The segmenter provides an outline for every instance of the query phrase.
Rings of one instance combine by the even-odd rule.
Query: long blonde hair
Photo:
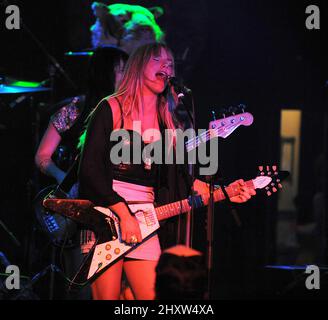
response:
[[[116,92],[113,94],[105,98],[107,100],[113,97],[117,97],[121,101],[123,112],[122,117],[126,117],[130,116],[133,121],[133,111],[139,111],[139,106],[142,102],[142,91],[144,70],[151,57],[155,55],[159,55],[162,49],[166,50],[173,58],[173,55],[170,49],[163,43],[151,43],[139,47],[129,58],[126,64],[124,74]],[[177,119],[174,113],[178,100],[176,93],[168,85],[163,92],[158,95],[157,106],[158,117],[162,124],[166,129],[170,129],[174,132],[170,146],[175,146],[176,144],[175,129],[182,128],[182,124]],[[79,141],[78,148],[82,148],[84,144],[86,135],[86,129],[80,137]],[[92,114],[97,107],[90,113],[89,118]]]
[[[109,97],[118,97],[121,101],[123,112],[123,117],[129,116],[133,120],[135,113],[139,111],[140,104],[142,104],[142,98],[143,76],[145,67],[152,56],[159,55],[162,49],[166,50],[171,55],[173,60],[173,55],[170,49],[165,44],[159,43],[151,43],[140,47],[130,56],[126,64],[123,76],[117,91]],[[165,90],[160,94],[158,95],[157,104],[157,111],[159,115],[159,118],[164,126],[168,129],[175,129],[180,126],[174,114],[174,110],[177,103],[177,95],[167,86]]]

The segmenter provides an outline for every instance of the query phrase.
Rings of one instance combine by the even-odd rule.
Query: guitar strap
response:
[[[56,189],[56,193],[65,197],[68,197],[69,192],[73,186],[77,181],[78,172],[78,168],[80,155],[80,153],[75,159],[73,163],[69,169],[65,177],[62,182],[58,185]]]

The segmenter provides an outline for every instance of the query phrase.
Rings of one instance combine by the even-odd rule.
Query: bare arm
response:
[[[51,158],[61,140],[61,137],[51,122],[50,122],[46,131],[42,139],[35,156],[35,163],[40,170],[47,175],[52,177],[56,179],[58,183],[61,183],[64,178],[65,174],[62,170],[55,165]]]

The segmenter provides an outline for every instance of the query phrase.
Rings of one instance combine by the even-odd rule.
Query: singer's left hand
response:
[[[198,179],[195,179],[193,184],[194,192],[197,194],[204,194],[209,192],[209,184]]]
[[[243,179],[239,179],[228,185],[231,187],[235,188],[239,190],[239,194],[236,196],[230,198],[231,202],[239,203],[243,203],[247,201],[251,198],[251,196],[255,195],[256,193],[255,189],[251,188],[247,186]]]
[[[231,202],[239,203],[243,203],[247,201],[252,197],[250,196],[254,196],[256,193],[255,189],[251,188],[248,187],[243,179],[239,179],[229,184],[229,188],[230,187],[237,189],[239,193],[238,195],[230,198]],[[204,194],[209,192],[209,184],[197,179],[195,179],[193,186],[196,194]]]

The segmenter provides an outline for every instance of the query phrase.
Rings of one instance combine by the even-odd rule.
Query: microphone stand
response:
[[[12,241],[13,241],[18,248],[19,246],[20,248],[21,244],[15,236],[4,223],[0,218],[0,225],[4,230]]]
[[[61,273],[61,271],[56,265],[52,264],[50,264],[41,271],[34,275],[32,279],[22,288],[21,288],[17,294],[13,296],[10,300],[17,300],[27,291],[32,290],[33,285],[43,277],[49,272],[52,274],[53,274],[56,272]],[[52,300],[52,296],[51,299],[49,300]]]
[[[214,209],[214,182],[217,178],[218,182],[217,187],[221,187],[222,192],[225,196],[230,211],[233,216],[237,226],[241,227],[241,222],[234,207],[224,186],[224,179],[222,174],[218,168],[216,174],[206,177],[210,185],[209,190],[210,195],[209,200],[207,215],[207,270],[208,274],[206,299],[211,299],[211,287],[213,268],[213,249]],[[194,210],[194,189],[192,184],[191,191],[191,213],[187,213],[186,230],[186,246],[191,247],[192,245],[192,229],[193,227],[192,222]],[[186,107],[182,100],[184,96],[183,90],[181,93],[177,92],[178,93],[179,101],[184,107],[187,112],[189,118],[191,122],[192,127],[195,133],[195,111],[192,93],[190,89],[186,88],[191,96],[192,106],[192,110],[190,113],[190,108]],[[194,169],[194,164],[191,164],[190,169],[193,183],[195,174]],[[179,87],[183,89],[183,86]]]
[[[207,238],[207,261],[206,259],[207,267],[207,286],[206,299],[211,299],[211,288],[213,269],[213,252],[214,242],[213,238],[214,224],[214,210],[215,206],[214,197],[214,189],[221,188],[226,200],[228,206],[231,213],[232,214],[237,225],[239,227],[241,226],[241,222],[225,188],[224,179],[219,167],[218,168],[217,172],[213,175],[206,176],[206,179],[209,184],[209,200],[207,212],[207,222],[206,226]],[[215,112],[212,112],[213,116],[213,120],[215,120]],[[217,185],[214,184],[215,180],[218,180]]]
[[[213,253],[214,241],[213,236],[214,232],[214,210],[215,206],[214,197],[214,189],[220,188],[225,196],[226,202],[233,217],[238,227],[241,227],[241,222],[225,188],[224,180],[221,171],[219,174],[219,168],[216,174],[206,177],[206,179],[209,184],[209,200],[207,212],[207,222],[206,226],[207,238],[207,258],[206,262],[207,270],[207,286],[206,299],[211,299],[211,289],[213,269]],[[215,186],[214,182],[217,178],[218,182]]]
[[[211,297],[211,287],[213,268],[213,246],[214,214],[214,176],[208,176],[207,179],[210,185],[209,186],[209,194],[210,194],[207,213],[207,221],[206,225],[207,241],[207,258],[206,262],[207,270],[207,285],[206,298],[208,301]]]
[[[192,248],[193,228],[194,208],[194,189],[193,185],[195,178],[195,164],[191,163],[190,167],[192,180],[191,178],[192,183],[191,188],[191,201],[192,205],[191,208],[191,212],[187,214],[186,227],[186,246]],[[192,103],[192,113],[191,115],[190,110],[187,109],[188,116],[190,117],[192,129],[194,133],[196,129],[195,124],[196,120],[194,103],[192,92],[190,92],[191,99]]]
[[[73,89],[77,91],[78,87],[63,68],[54,56],[51,55],[42,43],[28,27],[23,21],[20,17],[20,24],[22,28],[28,35],[50,62],[49,69],[49,78],[51,90],[51,94],[50,101],[53,105],[55,97],[55,81],[56,71],[58,71],[66,80]],[[34,132],[35,150],[39,142],[39,128],[40,116],[37,111],[33,120]],[[53,296],[54,272],[55,272],[54,268],[50,268],[51,273],[50,290],[50,300]],[[34,170],[33,176],[34,180],[34,186],[38,188],[38,173]],[[54,263],[55,255],[55,250],[54,248],[51,257],[52,263]],[[1,5],[9,6],[10,4],[7,0],[3,0]],[[30,210],[32,210],[32,202],[30,197],[29,202]],[[31,184],[28,183],[28,191],[30,191]]]
[[[195,174],[194,163],[190,163],[192,164],[189,164],[189,172],[191,176],[192,180],[191,191],[191,211],[186,214],[185,238],[185,244],[186,246],[191,248],[192,246],[192,232],[193,226],[194,204],[194,192],[193,183],[195,176]],[[184,94],[181,89],[181,88],[176,87],[178,88],[175,88],[176,91],[182,91],[180,92],[175,92],[178,94],[179,102],[184,108],[187,113],[192,128],[195,133],[195,111],[194,102],[192,94],[192,90],[188,89],[188,94],[191,98],[191,110],[190,112],[190,107],[186,106],[184,102],[185,95]]]

